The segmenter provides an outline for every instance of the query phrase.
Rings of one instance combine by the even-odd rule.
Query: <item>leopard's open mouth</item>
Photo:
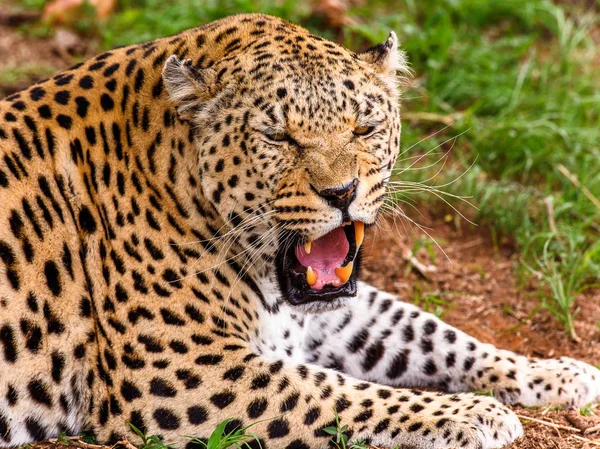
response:
[[[365,225],[361,222],[356,221],[351,223],[347,223],[312,241],[299,242],[279,251],[277,259],[277,266],[279,283],[283,294],[294,305],[318,301],[330,301],[339,297],[356,295],[356,284],[360,263],[360,249],[364,236]]]

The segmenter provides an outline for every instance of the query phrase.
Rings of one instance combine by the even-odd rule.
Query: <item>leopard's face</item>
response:
[[[257,42],[258,51],[221,61],[209,69],[199,69],[171,57],[165,66],[164,79],[172,98],[179,102],[179,114],[190,119],[194,127],[194,139],[201,163],[201,186],[204,194],[211,202],[247,254],[246,263],[265,266],[276,273],[282,295],[292,304],[311,311],[322,311],[337,307],[356,294],[356,283],[360,261],[360,248],[366,227],[374,223],[384,198],[385,186],[398,152],[400,128],[395,71],[401,67],[394,34],[386,42],[360,55],[310,35],[303,36],[306,47],[292,58],[286,44]]]

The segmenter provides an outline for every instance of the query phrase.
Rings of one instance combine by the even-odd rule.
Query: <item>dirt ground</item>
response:
[[[542,309],[534,313],[539,300],[534,296],[537,290],[531,281],[524,288],[518,288],[519,280],[515,273],[517,262],[516,247],[509,241],[494,243],[489,228],[472,226],[444,210],[435,210],[413,218],[428,228],[427,232],[437,240],[441,248],[433,247],[433,261],[426,247],[416,253],[418,262],[409,264],[407,254],[424,233],[404,222],[387,221],[372,229],[364,247],[365,260],[364,279],[385,290],[396,293],[406,301],[418,300],[419,306],[440,312],[446,321],[483,341],[530,356],[539,357],[570,356],[600,366],[600,290],[591,290],[579,296],[576,304],[581,309],[576,319],[576,330],[581,342],[572,341],[552,316]],[[36,64],[58,71],[93,53],[94,45],[67,33],[51,39],[27,36],[15,29],[26,26],[29,18],[20,16],[13,17],[0,5],[0,70]],[[600,409],[590,408],[591,417],[584,417],[577,411],[514,407],[524,423],[525,437],[507,447],[513,449],[586,449],[600,447]],[[0,95],[7,95],[26,86],[22,82],[2,85],[0,81]],[[33,69],[28,82],[34,82],[42,75]],[[59,443],[41,445],[37,447],[65,447]],[[78,445],[92,449],[101,448],[94,445]]]

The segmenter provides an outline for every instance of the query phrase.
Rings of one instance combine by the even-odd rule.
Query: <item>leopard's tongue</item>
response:
[[[301,265],[307,268],[307,280],[312,289],[321,290],[325,285],[332,284],[338,286],[346,282],[352,270],[351,265],[347,268],[341,267],[348,253],[350,246],[345,233],[343,227],[339,227],[307,245],[300,245],[296,247],[295,252],[297,258]],[[347,277],[345,271],[349,271]]]

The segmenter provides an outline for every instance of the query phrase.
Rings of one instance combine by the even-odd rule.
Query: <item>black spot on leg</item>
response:
[[[11,407],[15,405],[17,402],[19,398],[18,392],[17,391],[13,385],[9,384],[8,386],[8,390],[6,394],[6,399],[8,403]]]
[[[62,105],[67,105],[70,99],[70,92],[66,90],[62,90],[55,93],[54,98],[54,100],[58,103]]]
[[[374,368],[379,362],[382,358],[385,352],[385,347],[382,341],[378,341],[370,346],[365,350],[366,355],[362,363],[362,367],[365,372],[368,372]]]
[[[30,396],[33,400],[35,402],[48,407],[52,407],[52,399],[49,387],[40,379],[33,379],[27,384],[27,388]]]
[[[260,374],[253,379],[251,385],[251,389],[255,390],[258,389],[262,389],[266,388],[269,384],[271,379],[269,375],[265,374]]]
[[[34,323],[23,318],[20,322],[20,327],[26,341],[26,347],[33,353],[37,353],[40,349],[42,337],[42,332],[41,328]]]
[[[239,429],[243,427],[243,423],[241,420],[237,419],[232,419],[232,420],[228,422],[225,426],[224,431],[225,434],[229,434],[233,432],[237,429]]]
[[[92,77],[88,75],[82,77],[79,82],[79,85],[82,89],[87,90],[92,89],[94,85],[94,81]]]
[[[48,435],[48,430],[38,421],[35,418],[29,417],[25,421],[25,426],[33,441],[42,441],[46,439]]]
[[[408,367],[409,360],[410,350],[406,349],[394,356],[386,372],[386,376],[391,379],[395,379],[403,375],[406,371]]]
[[[295,440],[289,444],[285,449],[311,449],[305,443],[300,440]]]
[[[435,332],[437,328],[437,324],[434,320],[429,320],[424,324],[423,329],[425,335],[431,335]]]
[[[46,92],[42,87],[36,87],[30,90],[30,98],[34,101],[38,101],[45,96]]]
[[[154,419],[160,428],[166,430],[177,430],[180,426],[180,420],[176,414],[173,411],[166,408],[159,408],[154,411],[153,415]]]
[[[51,356],[52,366],[52,377],[55,382],[59,384],[62,379],[62,375],[65,365],[65,359],[64,355],[57,351],[54,351]]]
[[[449,329],[444,332],[444,338],[447,342],[452,344],[456,342],[457,336],[455,331]]]
[[[156,377],[151,380],[150,385],[150,393],[155,396],[162,397],[175,397],[177,392],[173,386],[168,382],[160,378]]]
[[[378,434],[388,429],[390,422],[391,421],[387,418],[379,422],[375,428],[374,431],[375,434]]]
[[[289,434],[289,425],[287,420],[283,418],[280,418],[270,422],[268,426],[268,433],[269,437],[273,439],[282,438]]]
[[[220,409],[224,409],[234,401],[236,397],[233,393],[228,391],[224,391],[224,392],[216,394],[210,397],[210,402]]]
[[[129,381],[124,380],[121,387],[121,394],[126,401],[129,402],[133,401],[134,399],[141,398],[142,394],[135,384]]]
[[[6,276],[9,282],[14,290],[19,291],[21,282],[17,271],[13,267],[16,261],[15,255],[13,249],[7,244],[3,241],[0,241],[0,259],[4,262],[6,269]]]
[[[403,336],[403,342],[408,343],[414,340],[415,335],[414,334],[414,330],[412,326],[413,325],[408,325],[403,328],[402,334]]]
[[[352,339],[348,344],[348,349],[351,353],[355,353],[364,347],[369,337],[369,332],[366,328],[359,331]]]
[[[285,413],[290,411],[296,408],[300,395],[296,392],[295,392],[286,397],[282,402],[280,406],[280,411],[281,413]]]
[[[0,439],[2,439],[5,441],[10,442],[11,440],[11,429],[9,423],[9,419],[6,417],[1,413],[0,414]]]
[[[70,117],[63,114],[59,114],[56,118],[56,120],[60,127],[61,127],[68,130],[71,129],[72,125],[72,120]]]
[[[238,380],[242,377],[245,370],[245,367],[241,365],[235,367],[230,369],[226,372],[224,373],[223,378],[225,380],[237,381]]]
[[[473,357],[467,357],[469,358],[465,359],[463,366],[463,368],[465,371],[469,371],[473,366],[475,362],[475,358]]]
[[[87,233],[91,234],[95,232],[97,227],[96,222],[91,212],[87,206],[83,206],[79,212],[79,218],[78,216],[80,226],[82,230],[83,230]]]
[[[315,423],[320,416],[320,408],[318,407],[312,407],[305,415],[304,420],[304,424],[308,426],[309,426]]]
[[[52,311],[49,305],[46,301],[43,308],[43,314],[47,324],[47,332],[51,334],[61,334],[65,331],[65,326],[63,325]]]
[[[249,418],[254,419],[259,418],[264,413],[267,408],[268,404],[267,399],[261,398],[253,401],[248,405],[247,409],[247,413]]]
[[[13,328],[10,325],[6,324],[0,328],[0,343],[2,343],[4,347],[4,359],[10,363],[14,363],[17,359],[17,353]]]
[[[84,118],[87,116],[89,105],[90,107],[90,102],[84,97],[79,96],[74,99],[77,105],[76,113],[82,118]]]
[[[408,431],[411,432],[415,432],[422,428],[423,424],[421,422],[417,422],[412,424],[408,427]]]
[[[101,95],[100,102],[101,106],[104,111],[109,111],[113,109],[114,107],[114,102],[110,95],[104,93]]]
[[[447,368],[451,368],[451,367],[455,366],[456,362],[456,354],[453,352],[451,352],[447,354],[446,359],[446,364]]]
[[[189,422],[195,425],[204,423],[208,418],[208,411],[204,407],[198,406],[193,406],[188,408],[187,413]]]
[[[42,105],[38,107],[38,112],[41,118],[46,119],[51,119],[52,117],[52,112],[49,106],[47,105]]]
[[[135,82],[134,86],[135,92],[139,92],[143,86],[144,82],[144,73],[143,69],[139,68],[136,74],[135,78]]]
[[[57,264],[53,261],[48,261],[45,263],[44,272],[45,276],[47,285],[52,294],[57,297],[61,294],[62,290],[62,286],[58,269]]]

